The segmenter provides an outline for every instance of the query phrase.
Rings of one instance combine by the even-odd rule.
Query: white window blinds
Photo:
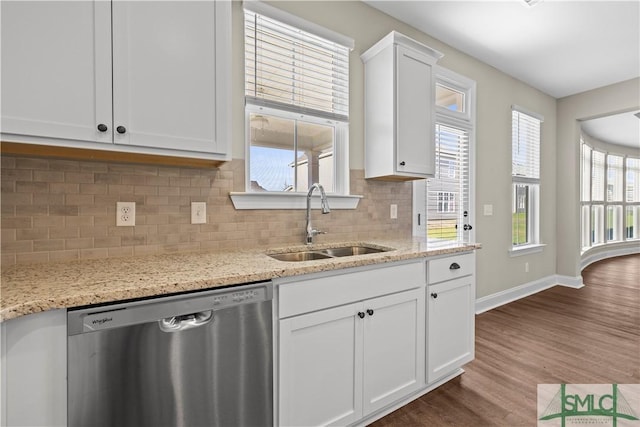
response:
[[[626,161],[626,202],[640,202],[640,159],[636,158],[627,158]]]
[[[453,125],[444,124],[441,117],[435,126],[436,169],[434,178],[427,180],[426,193],[428,229],[428,237],[430,242],[439,242],[464,241],[463,227],[465,215],[468,215],[469,177],[469,133],[467,129]]]
[[[525,113],[514,108],[512,112],[512,173],[513,181],[532,182],[537,182],[540,177],[540,136],[541,118]]]
[[[582,152],[581,153],[581,165],[582,169],[581,178],[581,201],[589,201],[591,196],[590,197],[591,183],[591,155],[592,149],[588,146],[583,143],[581,145]]]
[[[621,202],[623,198],[623,156],[607,155],[607,202]]]
[[[271,18],[245,9],[245,96],[248,103],[260,105],[342,121],[348,120],[349,70],[349,48],[340,44]]]
[[[591,179],[592,185],[591,200],[603,202],[604,201],[605,169],[605,153],[597,151],[592,151],[592,164]]]

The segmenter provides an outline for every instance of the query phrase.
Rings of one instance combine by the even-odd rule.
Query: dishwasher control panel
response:
[[[272,300],[272,282],[267,282],[224,289],[199,292],[187,295],[170,296],[126,303],[73,310],[68,310],[68,334],[71,335],[108,329],[152,321],[160,320],[171,317],[200,313],[206,311],[216,311],[240,305]]]

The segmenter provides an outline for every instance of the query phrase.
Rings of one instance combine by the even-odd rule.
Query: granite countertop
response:
[[[246,283],[317,272],[468,251],[480,248],[477,244],[447,246],[434,248],[428,247],[424,240],[414,239],[399,241],[377,240],[373,239],[366,242],[347,242],[313,245],[314,250],[341,245],[364,245],[394,249],[387,252],[347,257],[299,262],[286,262],[273,259],[266,253],[289,252],[307,249],[301,246],[263,250],[251,250],[227,252],[204,252],[154,255],[129,258],[116,258],[40,264],[16,265],[2,270],[1,281],[0,321],[52,309],[66,308],[162,295]]]

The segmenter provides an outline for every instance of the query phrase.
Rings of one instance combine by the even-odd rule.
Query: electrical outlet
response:
[[[391,204],[390,207],[390,218],[393,219],[397,219],[398,212],[397,211],[397,204]]]
[[[191,202],[191,224],[202,224],[206,223],[206,202]]]
[[[136,210],[135,206],[135,202],[117,202],[116,213],[116,226],[135,226],[135,214]]]
[[[493,214],[493,205],[491,204],[484,204],[483,206],[483,210],[484,216],[492,216]]]
[[[529,271],[529,263],[527,262],[525,262],[525,273],[528,273]]]

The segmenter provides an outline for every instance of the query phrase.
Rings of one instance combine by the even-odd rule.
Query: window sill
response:
[[[530,244],[532,245],[527,245],[513,248],[509,250],[510,257],[515,257],[519,256],[526,255],[543,252],[543,250],[546,244]]]
[[[306,209],[306,193],[265,193],[235,192],[231,192],[230,197],[236,210],[280,209]],[[328,194],[327,197],[330,208],[338,210],[343,209],[356,209],[360,200],[364,196],[358,195],[342,195]],[[320,200],[319,193],[314,193],[311,202],[311,207],[314,209],[320,208]]]

